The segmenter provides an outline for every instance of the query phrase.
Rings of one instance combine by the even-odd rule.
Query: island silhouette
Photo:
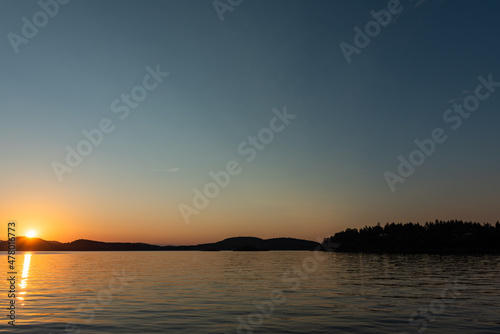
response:
[[[49,241],[38,238],[21,237],[16,237],[16,250],[19,251],[258,251],[281,250],[313,250],[321,248],[321,244],[313,241],[291,238],[282,238],[264,239],[253,237],[236,237],[228,238],[218,242],[194,245],[180,246],[162,246],[143,243],[104,242],[82,239],[77,240],[67,243],[63,243],[56,241]],[[0,244],[0,250],[6,251],[8,247],[8,241],[2,241]]]

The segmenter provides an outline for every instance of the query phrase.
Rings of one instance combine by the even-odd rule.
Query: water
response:
[[[7,326],[8,282],[2,279],[2,333],[239,333],[262,333],[419,333],[500,333],[500,256],[375,255],[303,252],[290,252],[131,252],[19,253],[17,257],[17,290],[16,329]],[[7,257],[2,255],[4,273],[7,274]]]

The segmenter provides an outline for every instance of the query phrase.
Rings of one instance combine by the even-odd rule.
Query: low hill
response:
[[[290,238],[284,238],[262,239],[254,237],[231,237],[215,243],[203,244],[196,246],[199,250],[278,250],[313,250],[321,244],[312,241]]]
[[[16,251],[29,251],[33,250],[44,251],[58,251],[62,250],[64,244],[58,242],[52,241],[48,241],[38,238],[16,237]],[[8,247],[8,242],[3,240],[0,244],[0,251],[7,251]]]
[[[158,246],[144,243],[111,243],[95,241],[83,239],[80,239],[67,244],[63,244],[67,251],[130,251],[141,250],[139,251],[148,250],[164,250],[162,246]]]

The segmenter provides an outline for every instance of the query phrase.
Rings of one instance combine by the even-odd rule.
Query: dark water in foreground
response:
[[[8,282],[2,279],[2,320],[0,332],[6,333],[253,333],[500,333],[500,256],[375,255],[301,252],[126,252],[38,253],[17,254],[17,272],[16,327],[7,326]],[[4,274],[7,274],[7,256],[2,256]]]

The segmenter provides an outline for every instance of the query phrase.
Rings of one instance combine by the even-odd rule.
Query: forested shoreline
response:
[[[457,254],[500,253],[500,224],[498,220],[494,226],[488,223],[466,222],[460,220],[440,221],[436,220],[435,222],[427,222],[422,225],[418,223],[388,223],[383,226],[379,223],[375,226],[366,226],[358,230],[349,228],[324,240],[325,245],[337,244],[336,251],[341,252],[391,253],[422,253]]]

